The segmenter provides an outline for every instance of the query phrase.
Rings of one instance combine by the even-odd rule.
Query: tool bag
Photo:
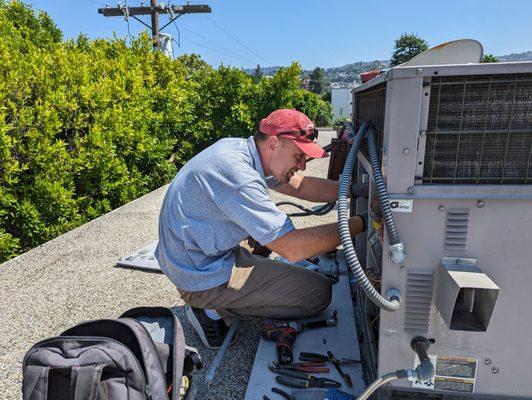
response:
[[[47,339],[36,344],[26,353],[23,362],[23,400],[176,400],[185,399],[191,382],[191,373],[194,368],[201,369],[201,359],[196,349],[186,346],[180,321],[168,308],[158,307],[141,307],[129,310],[116,320],[104,319],[84,322],[65,331],[59,336]]]

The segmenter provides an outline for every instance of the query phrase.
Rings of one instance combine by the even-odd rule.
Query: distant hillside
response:
[[[374,69],[379,69],[389,67],[389,60],[376,60],[374,61],[359,61],[339,67],[324,68],[325,78],[332,87],[351,86],[360,82],[360,73]],[[532,51],[529,51],[521,53],[513,53],[508,55],[496,56],[499,61],[503,62],[532,61]],[[274,67],[261,67],[264,76],[273,76],[280,67],[279,65]],[[308,77],[311,72],[310,70],[305,70],[302,75],[302,79],[308,78]],[[245,72],[251,75],[254,74],[255,69],[245,69]]]
[[[506,62],[527,61],[532,61],[532,51],[526,51],[528,52],[518,53],[513,53],[508,55],[500,56],[496,56],[497,59],[502,62]]]
[[[374,61],[359,61],[339,67],[324,68],[325,79],[331,84],[335,83],[336,85],[340,86],[354,83],[359,81],[359,73],[375,69],[386,68],[389,64],[389,60],[376,60]],[[278,69],[279,71],[280,66],[268,67],[260,67],[264,76],[273,76]],[[302,74],[302,79],[308,78],[312,70],[304,70]],[[254,75],[255,69],[245,69],[244,71],[250,75]]]

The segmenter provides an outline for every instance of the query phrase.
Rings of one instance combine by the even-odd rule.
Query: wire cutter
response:
[[[341,383],[328,378],[321,378],[308,374],[284,368],[278,368],[271,364],[270,363],[269,369],[273,372],[282,376],[276,376],[276,380],[277,382],[286,386],[297,388],[307,388],[311,387],[330,388],[336,388],[341,386]]]
[[[340,375],[346,383],[348,387],[352,387],[352,381],[349,375],[342,370],[341,364],[355,364],[360,363],[360,360],[348,359],[343,358],[341,359],[336,358],[331,351],[327,351],[327,356],[316,353],[310,353],[304,352],[300,353],[299,359],[302,361],[315,362],[329,362],[333,363],[333,364]]]

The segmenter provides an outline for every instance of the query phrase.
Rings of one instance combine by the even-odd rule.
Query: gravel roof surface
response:
[[[21,364],[25,352],[36,342],[59,334],[67,328],[83,321],[101,318],[115,318],[129,308],[140,306],[172,306],[182,322],[188,344],[197,347],[208,370],[216,353],[204,347],[184,316],[183,303],[172,283],[162,274],[114,267],[117,260],[156,239],[158,213],[167,187],[165,186],[96,219],[1,265],[0,270],[0,398],[4,400],[21,399]],[[239,340],[228,352],[213,383],[210,394],[210,399],[243,399],[259,339],[258,321],[242,321],[239,330]],[[336,221],[336,211],[325,216],[317,217],[294,218],[294,223],[298,228]],[[311,161],[304,175],[327,177],[328,159]],[[319,140],[322,145],[328,144],[335,131],[321,131]],[[193,379],[199,384],[203,379],[204,372],[198,372]],[[288,197],[273,192],[274,202]],[[293,208],[283,208],[289,212]],[[302,204],[310,204],[295,200]]]

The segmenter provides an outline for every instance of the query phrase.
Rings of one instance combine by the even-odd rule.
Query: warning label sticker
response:
[[[411,386],[432,390],[437,390],[466,393],[474,393],[475,381],[478,359],[474,358],[437,355],[428,355],[435,368],[435,377],[429,381],[414,381]],[[414,363],[414,369],[419,364],[419,360],[416,355]]]
[[[437,359],[435,374],[441,376],[448,376],[466,378],[475,379],[477,363],[477,359],[472,358],[468,358],[444,356],[438,356]]]
[[[437,390],[441,390],[457,392],[469,393],[473,393],[474,386],[475,380],[473,379],[456,378],[436,376],[434,380],[434,384],[433,389]]]

